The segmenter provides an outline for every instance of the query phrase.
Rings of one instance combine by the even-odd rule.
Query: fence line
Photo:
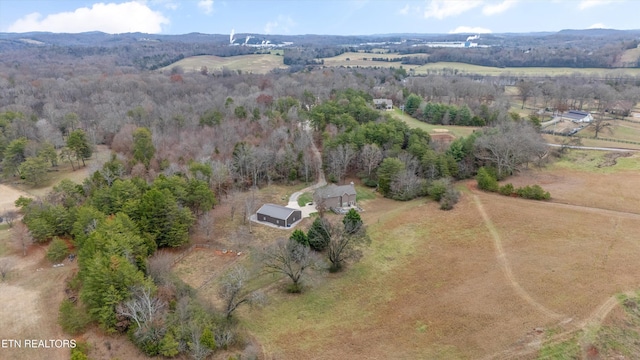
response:
[[[198,248],[202,248],[211,249],[213,245],[209,244],[204,244],[198,243],[200,244],[194,244],[192,245],[176,257],[173,261],[172,265],[174,265],[181,261],[183,259],[194,250]]]

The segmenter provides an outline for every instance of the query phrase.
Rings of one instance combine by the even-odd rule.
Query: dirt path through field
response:
[[[494,225],[488,216],[483,206],[481,201],[477,195],[471,194],[478,210],[481,215],[487,228],[491,234],[497,255],[498,260],[508,281],[520,298],[521,298],[527,302],[539,311],[549,317],[555,319],[561,318],[563,315],[555,312],[547,308],[531,297],[527,291],[522,288],[515,277],[508,261],[502,245],[502,241]]]

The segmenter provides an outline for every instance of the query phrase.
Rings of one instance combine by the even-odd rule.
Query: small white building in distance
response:
[[[556,119],[561,120],[559,119],[566,120],[564,119],[570,120],[575,123],[589,123],[593,121],[592,115],[588,112],[576,110],[570,110],[560,115],[556,116]]]

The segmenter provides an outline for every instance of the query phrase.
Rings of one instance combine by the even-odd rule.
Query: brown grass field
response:
[[[355,67],[374,67],[387,68],[392,67],[397,68],[402,67],[408,70],[417,68],[417,65],[410,65],[402,64],[399,61],[395,62],[375,61],[371,60],[372,57],[389,58],[402,57],[403,55],[393,53],[377,54],[354,52],[346,52],[337,56],[328,58],[323,58],[325,66],[334,67],[346,66]],[[428,56],[428,54],[411,54],[412,57]]]
[[[305,293],[297,296],[285,294],[280,287],[270,287],[270,304],[262,310],[241,309],[241,322],[261,342],[265,358],[360,359],[414,358],[520,359],[536,358],[541,350],[565,358],[564,342],[572,343],[569,349],[587,349],[591,342],[586,331],[596,331],[619,302],[611,296],[639,288],[640,269],[635,265],[640,254],[640,243],[635,236],[640,230],[640,214],[636,213],[640,197],[631,190],[638,182],[637,170],[629,170],[629,163],[639,163],[637,154],[607,169],[594,171],[564,166],[570,159],[544,169],[533,169],[508,180],[518,186],[538,183],[553,194],[550,202],[529,201],[478,192],[470,181],[460,202],[452,212],[439,211],[435,203],[423,200],[400,203],[380,198],[368,202],[363,214],[373,241],[364,258],[341,274],[325,275],[313,279]]]
[[[511,68],[507,67],[503,68],[483,66],[452,62],[439,62],[435,63],[431,63],[419,66],[414,69],[416,75],[431,73],[437,74],[446,70],[446,72],[456,71],[460,74],[473,74],[493,76],[508,75],[514,76],[529,77],[563,76],[572,75],[601,77],[617,75],[628,76],[636,76],[640,75],[640,69],[636,68],[619,68],[613,69],[591,68],[561,68],[539,67],[529,67]]]
[[[169,70],[176,66],[180,66],[186,71],[200,71],[203,66],[206,66],[210,72],[215,71],[220,71],[224,67],[233,70],[240,70],[247,73],[265,74],[276,68],[284,69],[289,68],[283,62],[283,56],[268,54],[258,54],[254,55],[243,55],[228,57],[222,57],[206,55],[190,57],[180,60],[160,70]]]

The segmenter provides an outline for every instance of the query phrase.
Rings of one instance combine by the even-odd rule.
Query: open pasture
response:
[[[447,212],[438,210],[437,204],[423,199],[401,203],[385,199],[372,200],[362,215],[372,237],[372,244],[361,261],[348,267],[344,273],[329,275],[326,281],[316,283],[302,295],[294,296],[277,290],[269,293],[269,305],[261,311],[242,309],[242,323],[260,340],[266,357],[340,359],[347,355],[356,358],[519,358],[535,358],[554,341],[579,341],[583,328],[597,326],[617,304],[611,296],[639,288],[640,269],[636,265],[640,252],[640,242],[635,235],[640,231],[640,215],[637,211],[638,196],[627,192],[637,181],[637,173],[622,165],[613,165],[608,172],[557,166],[529,171],[508,180],[518,185],[538,183],[552,193],[552,202],[535,202],[479,192],[471,180],[455,210]],[[636,157],[628,157],[627,162],[639,162]]]
[[[209,72],[222,70],[224,68],[231,70],[239,70],[247,73],[264,74],[278,68],[285,69],[289,66],[283,65],[283,56],[279,56],[274,54],[256,54],[254,55],[242,55],[227,57],[223,57],[208,55],[196,56],[185,58],[166,67],[160,70],[169,70],[174,67],[179,66],[185,71],[191,72],[196,71],[201,71],[202,67],[207,67]]]
[[[522,67],[515,68],[511,67],[500,68],[483,66],[452,62],[437,62],[419,66],[415,68],[415,75],[431,73],[448,73],[455,72],[459,74],[473,74],[491,76],[499,76],[503,75],[523,77],[567,76],[572,75],[596,77],[600,77],[620,75],[627,76],[636,76],[640,75],[640,68],[618,68],[614,69],[592,68],[584,68]]]
[[[409,65],[403,64],[399,61],[373,61],[372,58],[399,58],[405,56],[417,57],[424,56],[428,56],[428,54],[422,54],[402,55],[395,53],[378,54],[372,53],[350,52],[346,52],[335,57],[323,58],[325,66],[334,67],[347,66],[356,67],[354,66],[363,67],[380,67],[385,68],[392,67],[397,68],[402,67],[408,70],[416,68],[416,65]]]
[[[395,118],[404,122],[411,128],[418,128],[424,130],[430,134],[437,133],[437,129],[443,129],[449,131],[447,132],[457,137],[463,137],[468,136],[474,132],[478,127],[466,126],[440,125],[435,125],[420,121],[404,113],[397,109],[395,109],[392,114]]]

